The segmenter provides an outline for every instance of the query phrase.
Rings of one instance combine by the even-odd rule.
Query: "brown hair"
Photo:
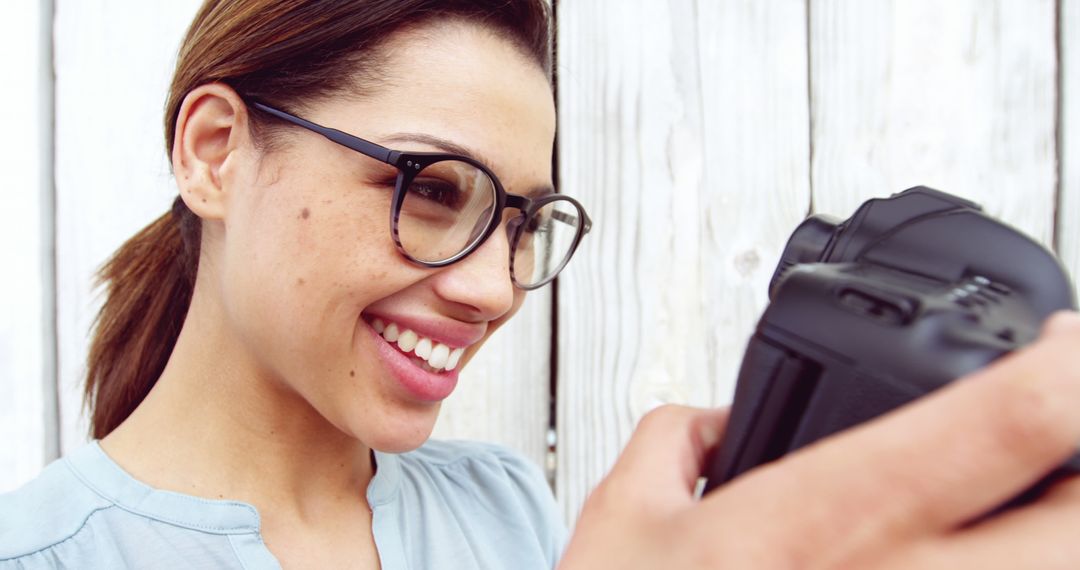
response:
[[[481,25],[506,39],[551,75],[549,7],[546,0],[205,0],[182,42],[165,110],[165,143],[171,155],[178,111],[186,95],[201,84],[223,82],[245,97],[288,109],[331,96],[360,92],[377,84],[383,60],[379,48],[393,33],[439,19],[454,19]],[[130,239],[100,268],[97,285],[106,287],[106,299],[97,317],[90,348],[85,393],[92,415],[92,437],[102,438],[118,426],[143,400],[161,374],[177,340],[191,300],[199,256],[201,221],[177,196],[170,210]],[[251,113],[252,133],[259,140],[270,127],[257,113]]]

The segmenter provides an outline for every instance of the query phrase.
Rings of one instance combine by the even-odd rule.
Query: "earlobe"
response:
[[[228,193],[227,176],[224,176],[229,160],[247,140],[247,110],[241,98],[227,85],[216,83],[199,86],[186,95],[178,114],[172,156],[173,171],[183,200],[194,213],[204,220],[225,219]]]

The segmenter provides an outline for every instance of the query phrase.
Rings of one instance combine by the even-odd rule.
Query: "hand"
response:
[[[696,501],[692,492],[709,450],[719,442],[727,412],[665,405],[645,416],[615,466],[587,500],[559,569],[720,568],[728,569],[819,568],[917,569],[922,568],[1080,568],[1080,478],[1059,482],[1037,501],[972,525],[968,522],[1021,492],[1076,452],[1080,436],[1080,316],[1066,312],[1051,317],[1037,342],[919,401],[759,467]]]

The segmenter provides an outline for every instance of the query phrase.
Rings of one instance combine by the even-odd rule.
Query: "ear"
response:
[[[221,83],[212,83],[199,86],[187,94],[178,113],[172,156],[173,171],[183,200],[194,213],[204,220],[219,220],[225,217],[228,194],[223,175],[229,164],[250,142],[246,105],[233,89]]]

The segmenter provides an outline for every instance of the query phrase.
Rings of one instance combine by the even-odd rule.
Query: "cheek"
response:
[[[307,373],[317,363],[319,369],[342,368],[347,375],[350,363],[342,361],[349,353],[347,347],[362,308],[402,286],[396,283],[393,268],[401,263],[389,236],[387,204],[377,188],[349,186],[343,182],[312,176],[305,185],[301,176],[280,179],[273,185],[252,190],[261,194],[244,201],[229,224],[225,239],[223,305],[229,318],[256,358],[285,378]]]

